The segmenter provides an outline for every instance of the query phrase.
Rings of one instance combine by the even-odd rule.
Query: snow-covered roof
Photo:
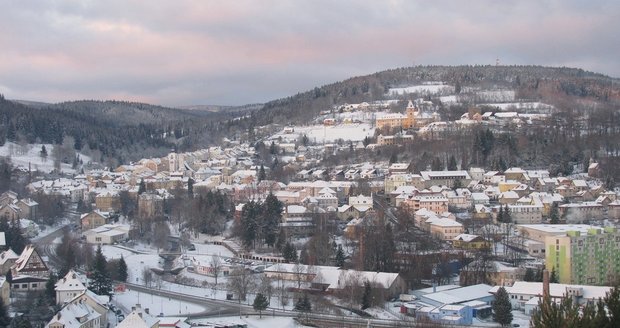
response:
[[[83,324],[90,322],[102,316],[86,303],[69,303],[62,308],[48,323],[45,327],[55,324],[61,324],[65,328],[82,327]]]
[[[557,235],[565,235],[569,231],[578,231],[581,233],[586,234],[589,230],[594,229],[600,229],[602,228],[590,225],[582,224],[526,224],[518,226],[521,227],[533,230],[537,230],[542,232],[549,233]]]
[[[0,265],[2,265],[7,262],[5,261],[11,260],[15,260],[19,258],[19,254],[18,256],[13,250],[9,248],[9,249],[1,253],[0,254]]]
[[[287,213],[290,214],[301,214],[306,213],[307,209],[303,206],[297,205],[288,205],[287,208]]]
[[[583,293],[583,298],[588,300],[601,299],[605,297],[607,292],[611,291],[612,287],[604,286],[575,285],[551,283],[549,286],[549,292],[551,297],[564,297],[567,292],[567,289],[581,289]],[[543,282],[532,282],[516,281],[512,287],[504,287],[509,294],[540,295],[542,295],[543,289]],[[489,291],[492,293],[496,293],[500,286],[496,286]]]
[[[82,291],[86,290],[86,288],[75,271],[70,270],[65,276],[56,283],[55,288],[56,291]]]
[[[121,322],[115,327],[120,328],[150,328],[156,325],[159,321],[159,319],[152,316],[143,312],[142,313],[142,309],[139,308],[134,310]]]
[[[479,236],[470,234],[460,234],[454,238],[454,240],[468,242],[470,242],[476,239],[477,238],[479,238]]]
[[[423,297],[436,302],[443,304],[457,304],[465,302],[479,299],[491,296],[490,292],[492,286],[484,284],[477,284],[479,285],[474,285],[460,288],[456,288],[437,292],[424,295]]]

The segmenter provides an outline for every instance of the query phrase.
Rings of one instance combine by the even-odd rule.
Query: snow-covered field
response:
[[[447,85],[442,83],[438,83],[436,84],[430,84],[416,85],[407,87],[397,88],[390,88],[388,92],[389,95],[400,95],[413,93],[430,94],[428,95],[439,94],[447,94],[454,93],[455,89],[454,86]]]
[[[47,173],[53,171],[54,167],[53,151],[54,145],[50,144],[44,144],[48,155],[46,158],[41,157],[40,152],[43,144],[29,144],[22,146],[11,142],[7,142],[2,146],[0,148],[0,157],[10,157],[12,162],[15,167],[26,169],[30,168],[30,169]],[[61,163],[61,170],[66,173],[73,173],[76,171],[70,167],[72,165]],[[80,154],[81,159],[85,163],[91,160],[89,157]]]
[[[375,129],[369,123],[356,123],[354,124],[342,124],[334,126],[316,125],[310,126],[296,127],[294,133],[279,133],[269,138],[273,140],[281,138],[289,142],[293,142],[299,139],[300,136],[306,135],[310,141],[316,143],[333,142],[339,139],[347,141],[359,141],[364,140],[365,137],[373,137]]]

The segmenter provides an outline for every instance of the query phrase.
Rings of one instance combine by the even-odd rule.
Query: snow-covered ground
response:
[[[388,92],[389,95],[400,95],[414,93],[418,93],[431,95],[436,94],[447,94],[454,93],[454,86],[447,85],[440,82],[433,84],[425,84],[399,88],[390,88]]]
[[[143,309],[149,309],[151,314],[156,315],[162,313],[166,316],[177,315],[182,315],[202,312],[206,308],[196,304],[183,302],[172,300],[166,297],[161,297],[150,294],[140,293],[136,291],[127,291],[123,293],[118,293],[114,295],[113,302],[114,303],[122,308],[125,313],[130,312],[132,306],[140,304]]]
[[[2,146],[0,148],[0,157],[10,157],[12,162],[15,167],[26,169],[30,168],[30,169],[47,173],[53,171],[54,167],[54,162],[53,153],[54,145],[50,144],[44,144],[48,155],[46,158],[41,157],[40,153],[43,144],[28,144],[22,146],[11,142],[7,142]],[[76,171],[71,168],[71,164],[61,163],[61,170],[66,173],[73,173]],[[85,164],[91,159],[87,156],[80,154],[82,160]]]
[[[236,316],[234,317],[226,317],[207,319],[203,319],[189,320],[193,324],[201,324],[205,325],[224,324],[230,325],[237,324],[247,325],[248,328],[276,328],[274,327],[283,328],[293,328],[308,327],[299,324],[291,318],[287,317],[272,317],[268,316],[267,310],[261,319],[259,316],[241,317]]]
[[[360,141],[367,137],[373,137],[375,128],[368,123],[353,123],[351,124],[343,124],[332,126],[318,125],[295,127],[295,132],[286,134],[282,132],[274,135],[270,139],[275,140],[280,138],[288,142],[293,142],[299,139],[300,136],[306,135],[310,141],[316,143],[333,142],[339,139],[347,141]]]
[[[120,259],[121,255],[122,255],[127,264],[129,277],[128,278],[129,282],[141,284],[143,283],[143,272],[145,268],[162,268],[163,260],[156,252],[149,254],[137,254],[123,248],[111,245],[105,245],[101,248],[103,253],[107,260],[116,259]]]

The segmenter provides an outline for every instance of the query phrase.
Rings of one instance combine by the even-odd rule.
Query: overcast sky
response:
[[[529,64],[578,67],[620,78],[620,1],[533,1],[498,1],[318,0],[193,1],[171,0],[40,1],[3,1],[0,17],[0,90],[7,98],[54,102],[83,99],[120,99],[168,105],[214,104],[229,105],[263,102],[355,76],[403,66],[434,64],[494,64],[497,57],[504,64]]]

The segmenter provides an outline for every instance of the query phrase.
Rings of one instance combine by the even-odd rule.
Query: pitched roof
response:
[[[65,276],[56,283],[55,288],[56,291],[82,291],[86,290],[86,288],[75,271],[70,270]]]
[[[13,250],[9,248],[9,249],[1,253],[0,254],[0,265],[6,263],[6,261],[13,259],[14,260],[18,259],[19,257]]]
[[[102,316],[86,303],[69,303],[62,308],[48,323],[45,327],[48,327],[53,324],[60,323],[64,328],[81,327],[85,323],[96,319]]]

